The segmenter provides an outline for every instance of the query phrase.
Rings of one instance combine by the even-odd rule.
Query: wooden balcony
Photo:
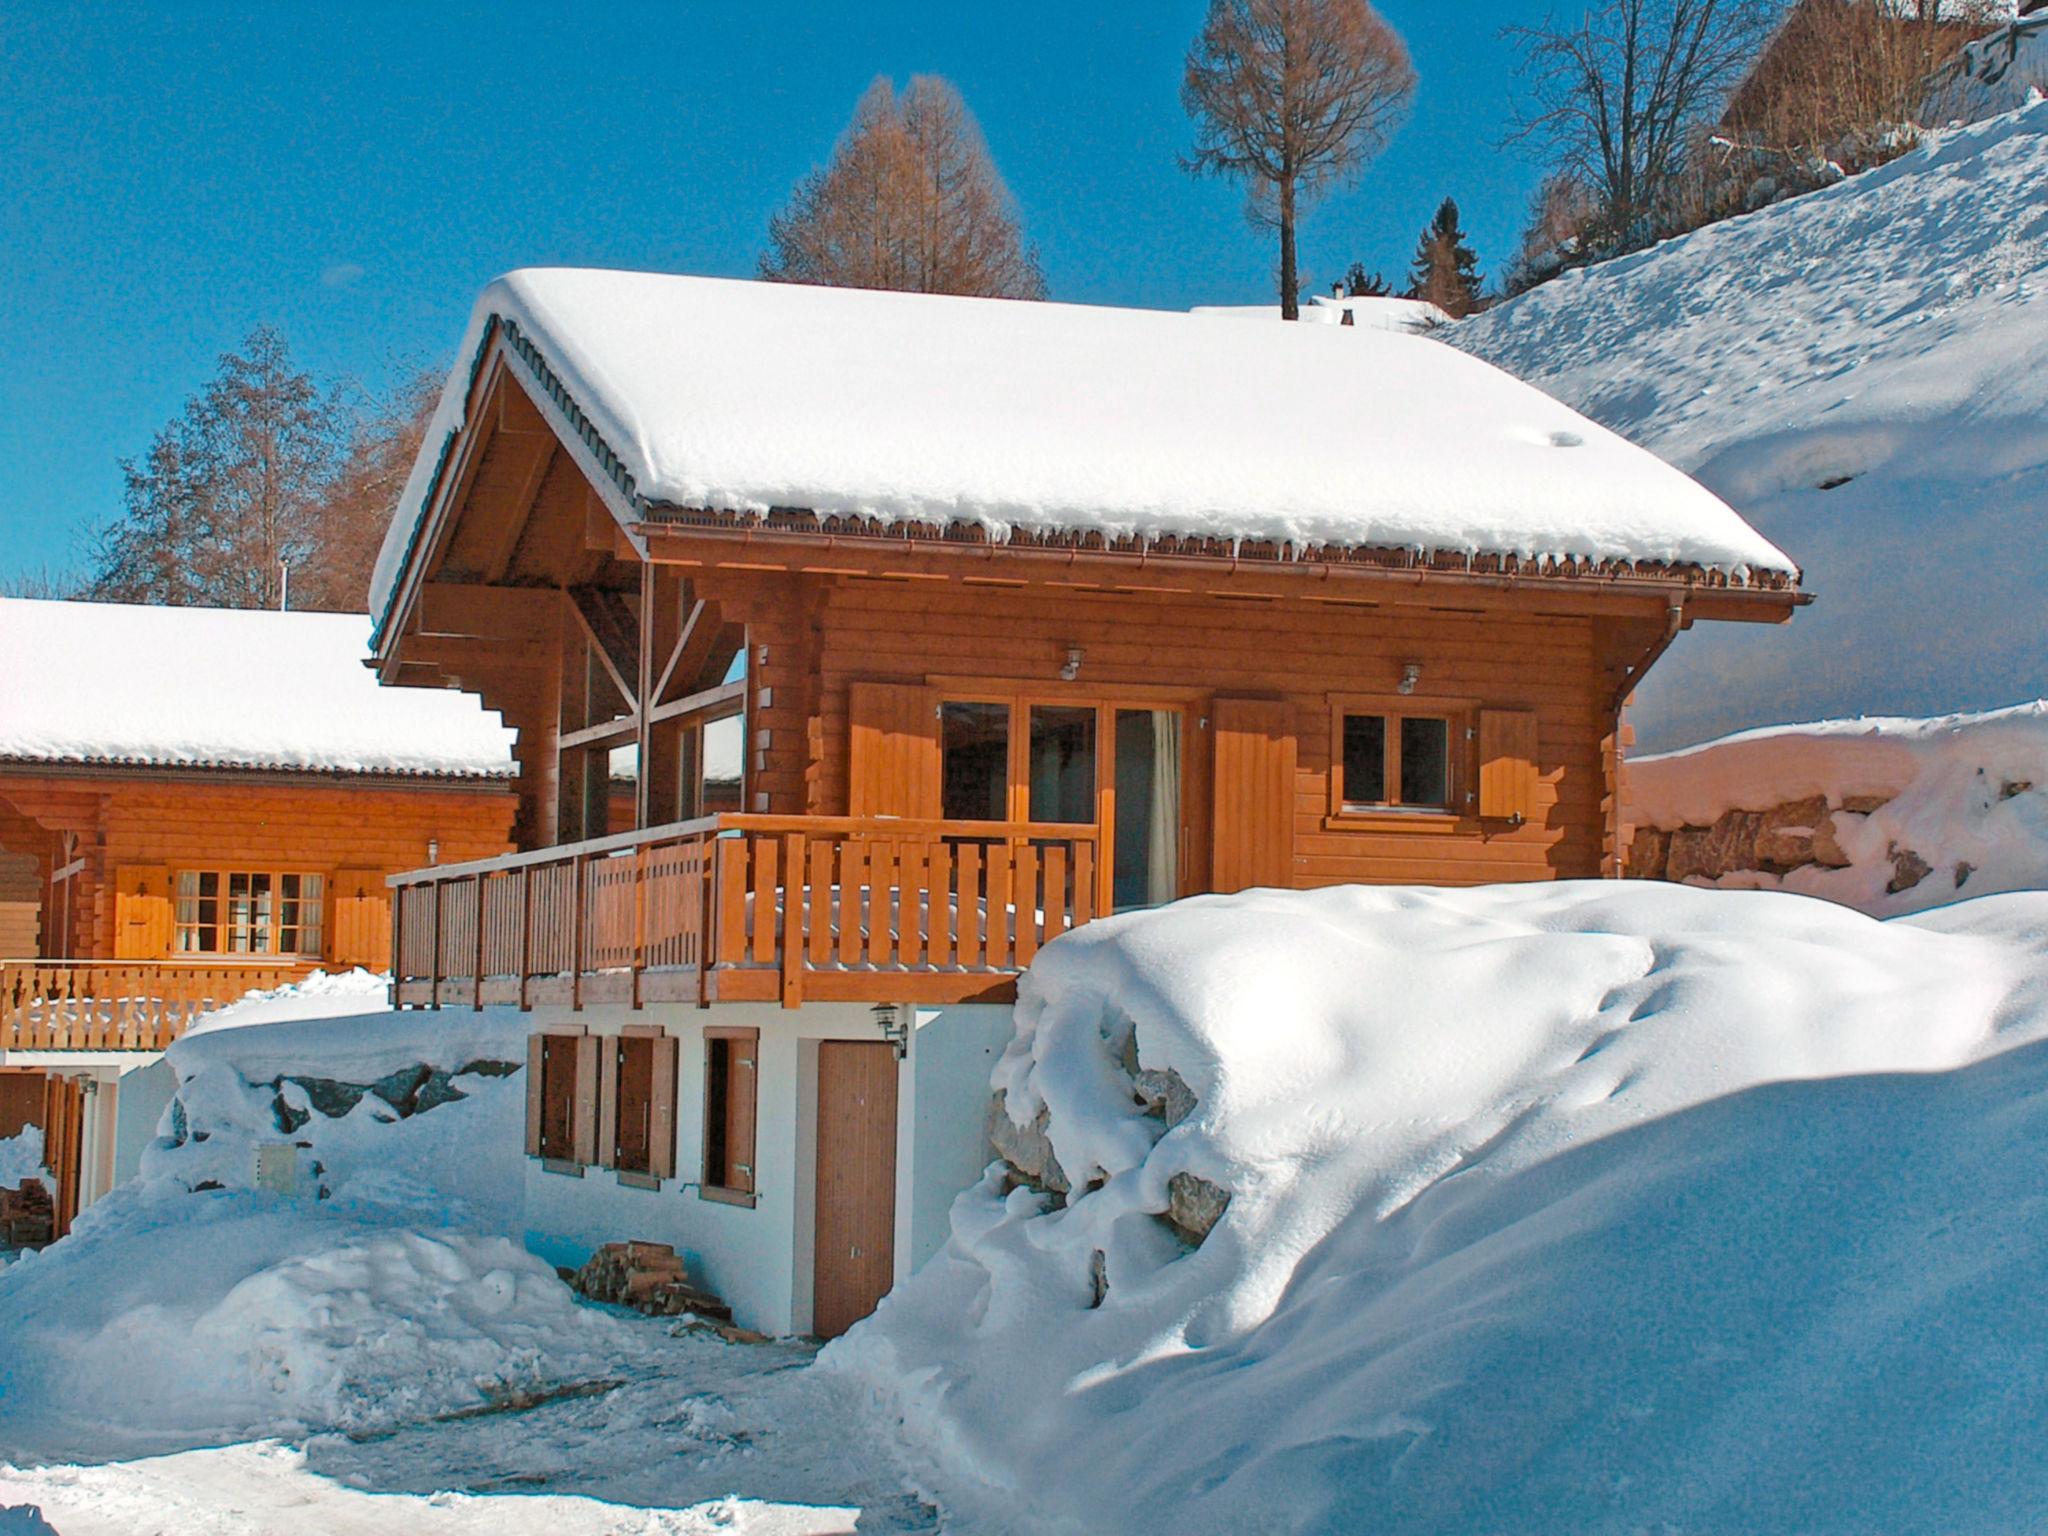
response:
[[[318,964],[268,961],[120,961],[27,960],[0,962],[0,1051],[161,1051],[202,1013],[235,1001],[250,991],[276,987],[305,978]]]
[[[749,1001],[949,1002],[1008,999],[1020,972],[1043,944],[1096,915],[1098,896],[1096,829],[1089,825],[775,816],[729,814],[538,851],[394,876],[394,999],[403,1006],[448,1006]]]

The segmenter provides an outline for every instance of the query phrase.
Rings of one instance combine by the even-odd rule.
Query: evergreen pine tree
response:
[[[1412,267],[1412,281],[1408,296],[1432,302],[1456,319],[1470,313],[1477,307],[1483,282],[1478,270],[1476,254],[1466,242],[1456,202],[1447,197],[1421,236]]]
[[[1343,281],[1345,295],[1353,297],[1382,297],[1392,295],[1392,286],[1378,270],[1368,273],[1361,262],[1353,262],[1349,268]]]

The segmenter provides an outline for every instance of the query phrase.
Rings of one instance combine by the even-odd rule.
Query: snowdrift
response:
[[[1798,896],[1590,883],[1449,891],[1360,888],[1205,898],[1095,923],[1047,948],[1023,982],[1016,1037],[996,1076],[1016,1129],[1042,1124],[1073,1192],[1064,1203],[995,1169],[956,1203],[949,1246],[824,1359],[871,1382],[929,1454],[961,1530],[1212,1531],[2009,1530],[2048,1508],[2048,1473],[2033,1433],[2048,1399],[2048,1204],[2037,1179],[2048,1118],[2048,897],[2003,895],[1889,923]],[[1220,1222],[1192,1249],[1161,1220],[1177,1173],[1212,1181],[1230,1195]],[[1177,1075],[1194,1099],[1183,1119],[1146,1113],[1138,1072]]]
[[[1923,910],[1969,896],[2048,887],[2048,700],[2002,710],[1927,719],[1857,719],[1761,729],[1629,764],[1624,810],[1636,829],[1629,873],[1726,887],[1793,890],[1884,916]]]
[[[2048,670],[2034,621],[2048,564],[2048,200],[2048,101],[1940,135],[1890,165],[1621,259],[1566,274],[1490,311],[1434,333],[1517,374],[1695,475],[1800,564],[1818,603],[1781,628],[1713,624],[1691,632],[1652,673],[1634,716],[1645,748],[1673,747],[1776,720],[1874,713],[1925,715],[2048,694]]]
[[[196,1029],[167,1051],[178,1089],[138,1179],[83,1212],[69,1237],[0,1271],[0,1459],[98,1459],[327,1428],[362,1433],[523,1399],[604,1373],[620,1359],[618,1321],[578,1305],[554,1272],[519,1246],[524,1019],[514,1011],[319,1016],[382,996],[375,977],[330,978],[242,1002],[219,1027]],[[258,1147],[274,1160],[259,1188]]]

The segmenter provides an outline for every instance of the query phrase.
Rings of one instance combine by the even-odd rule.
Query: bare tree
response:
[[[1416,78],[1404,43],[1367,0],[1211,0],[1207,17],[1186,58],[1181,99],[1198,126],[1196,147],[1182,162],[1191,173],[1239,177],[1246,185],[1247,215],[1257,227],[1278,229],[1280,298],[1283,318],[1298,319],[1297,216],[1330,187],[1350,181],[1389,140],[1414,91]]]
[[[1756,67],[1731,99],[1726,119],[1729,133],[1753,151],[1843,155],[1853,169],[1866,168],[1865,146],[1873,146],[1889,130],[1921,119],[1929,78],[1948,57],[2011,11],[1987,0],[1798,0]]]
[[[354,410],[347,450],[325,492],[316,541],[303,570],[294,572],[292,595],[293,606],[338,611],[360,611],[365,605],[375,559],[437,403],[442,377],[438,371],[413,371],[386,395],[366,400]]]
[[[1513,295],[1555,275],[1578,253],[1585,232],[1597,217],[1598,209],[1592,192],[1572,175],[1559,172],[1545,177],[1533,199],[1516,257],[1508,269],[1503,288]]]
[[[1614,236],[1624,242],[1680,171],[1692,131],[1715,116],[1769,35],[1780,8],[1776,0],[1601,0],[1586,7],[1577,23],[1508,27],[1503,34],[1521,45],[1526,99],[1520,104],[1511,140],[1536,145],[1552,168],[1592,189]]]
[[[800,181],[789,203],[770,223],[770,249],[760,257],[759,271],[767,279],[838,286],[1031,299],[1044,298],[1045,286],[1035,253],[1024,244],[1011,195],[993,163],[983,136],[954,86],[938,76],[914,76],[899,99],[888,78],[877,78],[864,93],[828,164]]]
[[[123,460],[125,511],[99,537],[88,595],[110,600],[268,608],[278,603],[284,566],[303,567],[316,550],[324,501],[346,438],[346,416],[338,398],[295,367],[283,336],[267,326],[252,331],[241,352],[223,355],[216,378],[159,432],[142,460]]]
[[[75,570],[46,563],[36,567],[22,569],[0,579],[0,597],[8,598],[64,600],[79,596],[86,582]]]

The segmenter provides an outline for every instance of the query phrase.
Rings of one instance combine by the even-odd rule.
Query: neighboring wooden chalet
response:
[[[981,1172],[988,1069],[1010,1030],[1005,1003],[1038,947],[1095,916],[1208,892],[1351,881],[1450,884],[1615,875],[1622,842],[1617,793],[1624,701],[1667,644],[1699,620],[1781,622],[1803,601],[1792,564],[1702,487],[1532,389],[1435,341],[1363,328],[1245,325],[1211,317],[582,271],[533,271],[487,289],[387,543],[374,595],[376,665],[385,682],[474,691],[519,734],[519,854],[399,879],[397,998],[404,1004],[518,1003],[535,1010],[528,1217],[536,1245],[569,1261],[606,1237],[670,1237],[757,1326],[838,1332],[938,1243],[951,1194]],[[631,817],[603,790],[612,753],[639,764]]]
[[[0,599],[0,993],[0,1059],[9,1071],[33,1070],[87,1083],[150,1059],[200,1010],[322,970],[390,964],[389,876],[395,871],[504,853],[514,807],[507,734],[471,700],[382,690],[363,664],[369,624],[361,617]],[[84,1125],[86,1146],[111,1159],[111,1120]]]

